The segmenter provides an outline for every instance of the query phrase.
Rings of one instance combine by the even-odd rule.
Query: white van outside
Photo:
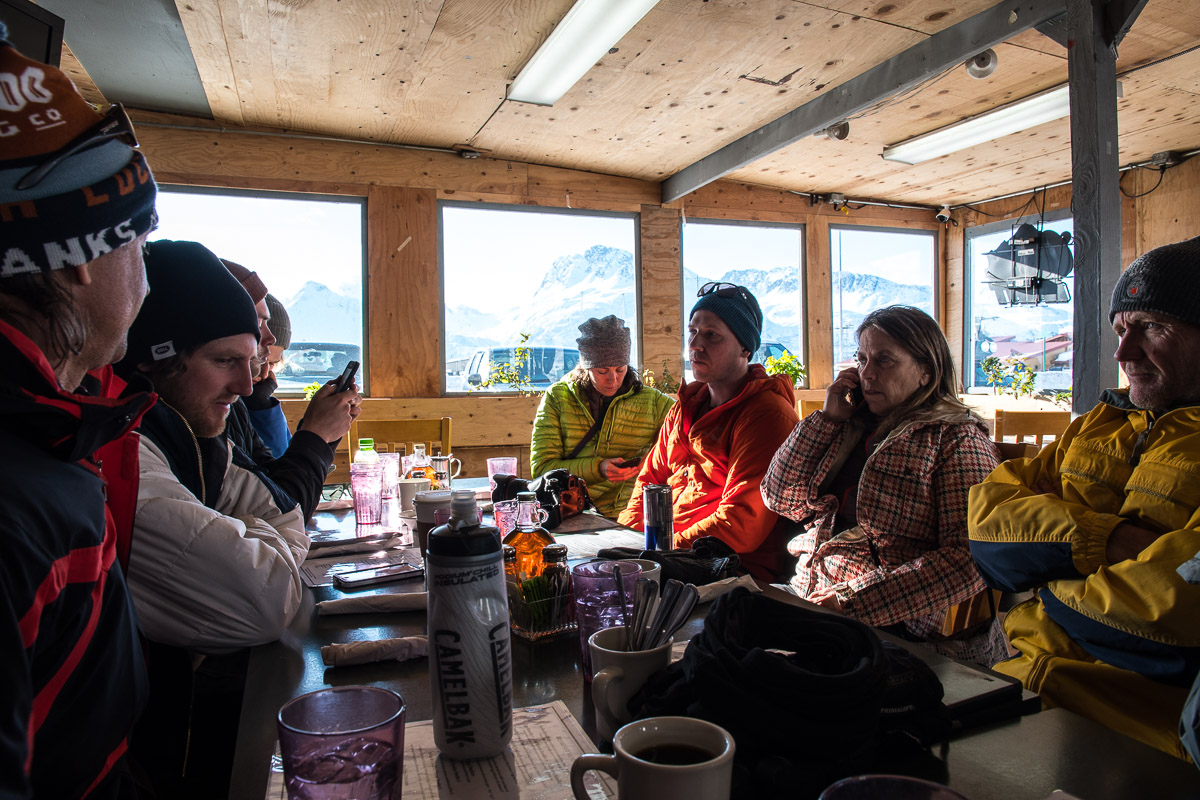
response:
[[[522,371],[534,390],[543,391],[573,370],[579,362],[579,353],[577,349],[542,345],[523,345],[529,350],[530,356]],[[489,392],[513,391],[512,387],[500,385],[486,387],[480,386],[491,374],[493,366],[514,362],[517,347],[481,348],[474,353],[463,373],[463,384],[458,391]]]

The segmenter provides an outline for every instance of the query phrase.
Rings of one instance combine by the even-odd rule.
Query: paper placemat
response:
[[[513,709],[513,741],[505,753],[490,759],[470,761],[457,761],[441,758],[434,743],[432,720],[406,724],[402,800],[426,800],[430,798],[451,797],[469,800],[573,800],[570,779],[571,766],[578,754],[598,752],[595,746],[561,700],[549,704]],[[592,771],[585,776],[585,783],[590,800],[603,800],[617,796],[615,785],[607,775]],[[266,800],[287,800],[285,783],[277,744],[272,760]]]

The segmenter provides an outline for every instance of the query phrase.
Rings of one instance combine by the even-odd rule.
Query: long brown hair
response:
[[[900,346],[919,364],[929,372],[931,380],[889,413],[881,422],[880,430],[889,430],[916,412],[923,410],[932,410],[941,405],[945,411],[969,414],[969,408],[958,398],[959,384],[947,339],[937,322],[924,311],[909,305],[893,305],[873,311],[864,318],[855,334],[856,342],[867,328],[875,328],[888,336]]]

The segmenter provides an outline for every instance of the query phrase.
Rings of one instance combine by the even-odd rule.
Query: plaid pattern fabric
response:
[[[784,516],[808,524],[808,530],[789,541],[788,551],[799,560],[791,585],[802,598],[844,582],[855,592],[844,604],[845,613],[876,627],[900,622],[916,639],[929,640],[937,635],[947,608],[981,591],[985,586],[973,563],[967,543],[966,513],[969,487],[982,481],[997,464],[996,450],[981,426],[958,415],[918,421],[889,435],[867,459],[858,487],[858,527],[842,533],[834,530],[837,498],[819,490],[845,458],[839,457],[847,446],[848,424],[829,421],[820,411],[803,420],[776,454],[761,487],[768,507]],[[995,631],[987,630],[979,652],[998,651]],[[872,542],[880,564],[870,550]]]

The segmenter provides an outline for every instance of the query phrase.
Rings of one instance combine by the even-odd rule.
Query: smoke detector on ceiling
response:
[[[995,51],[989,48],[966,61],[964,65],[967,72],[972,78],[981,79],[987,78],[995,72],[998,64],[998,57]]]

